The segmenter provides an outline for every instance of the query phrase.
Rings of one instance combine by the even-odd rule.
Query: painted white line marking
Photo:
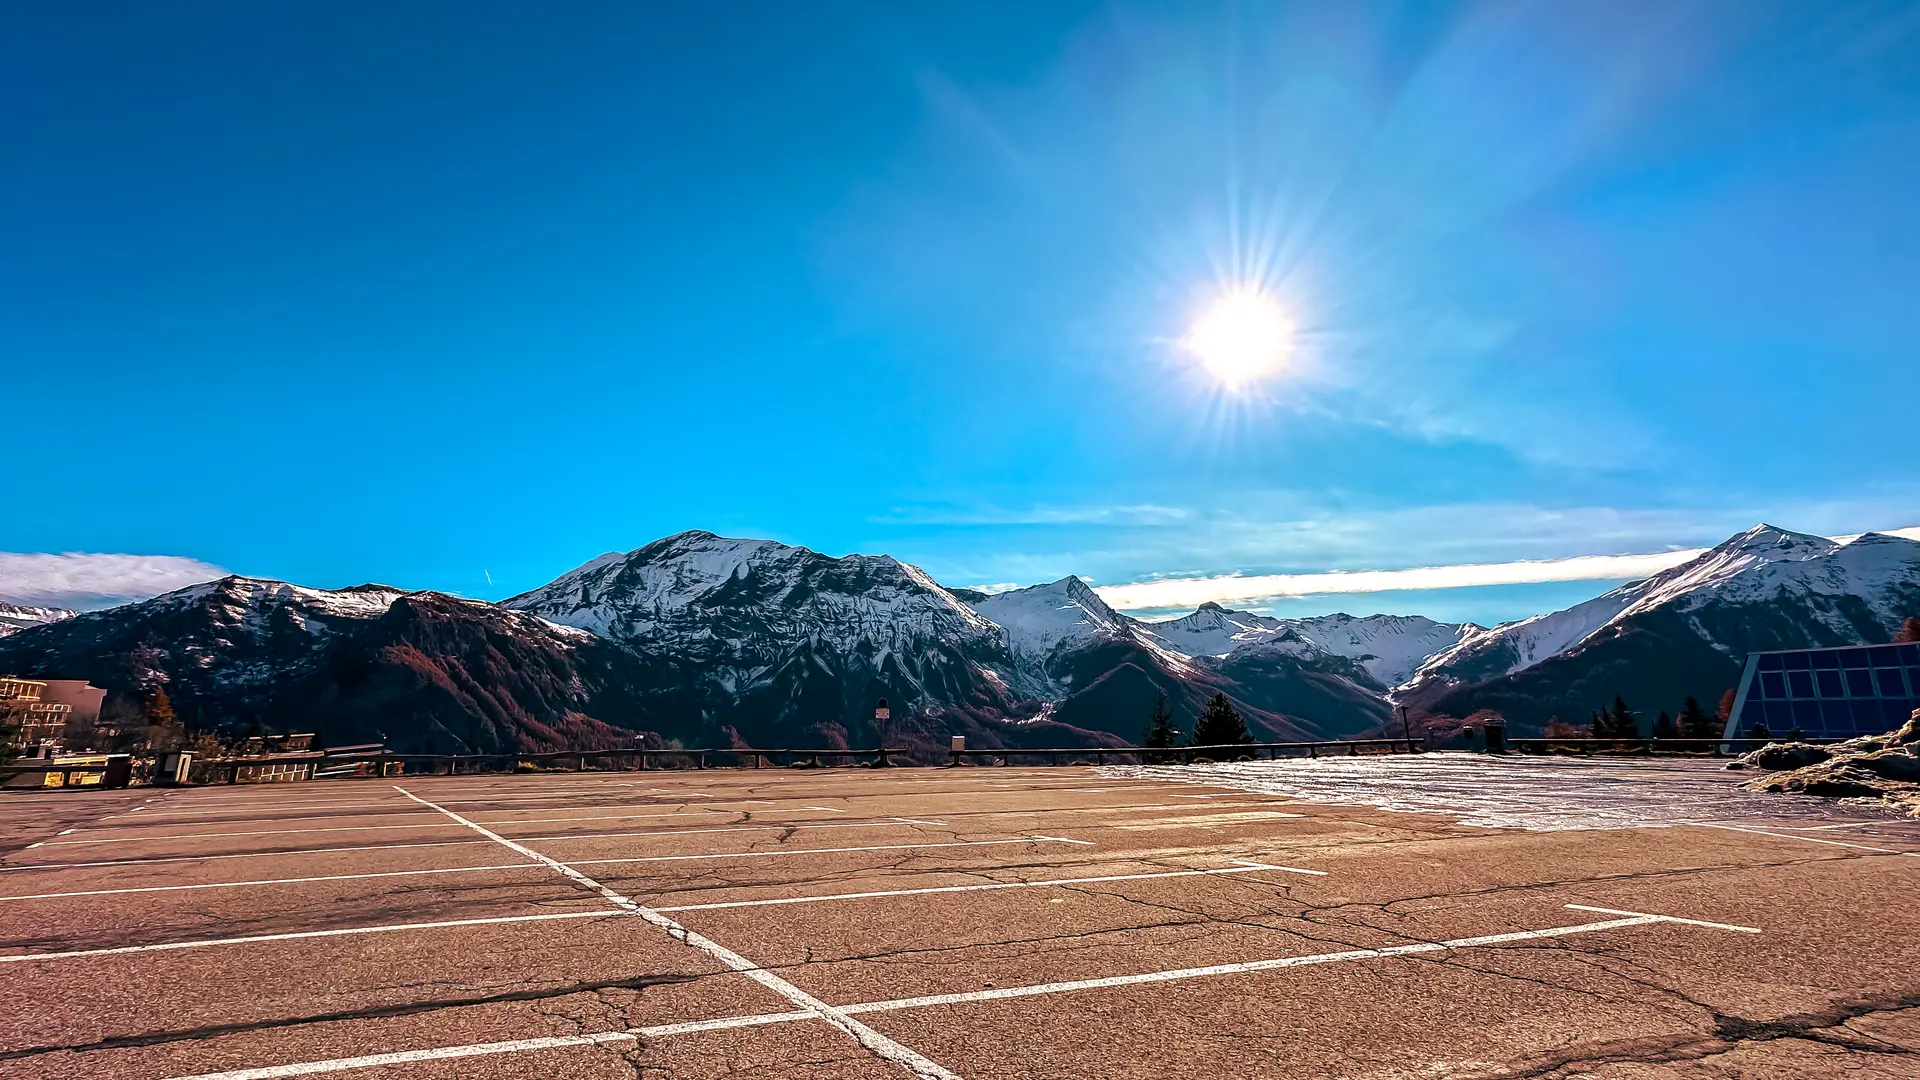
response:
[[[136,953],[158,952],[217,946],[384,933],[401,931],[591,918],[618,918],[622,913],[606,910],[588,911],[378,925],[315,931],[293,932],[59,952],[0,955],[0,963],[34,962]]]
[[[699,911],[799,904],[821,902],[891,897],[1034,888],[1079,884],[1251,873],[1259,871],[1285,871],[1309,873],[1324,873],[1312,871],[1295,871],[1291,868],[1241,861],[1242,865],[1221,869],[1193,870],[1037,880],[1029,882],[999,882],[939,887],[927,887],[850,893],[657,907],[653,910],[665,912]]]
[[[62,830],[56,834],[61,836],[73,834],[77,829],[71,828]]]
[[[289,857],[315,854],[461,846],[478,846],[492,844],[486,840],[458,840],[403,844],[352,846],[206,855],[156,857],[115,860],[0,866],[0,871],[58,870],[250,858]],[[1048,836],[1035,836],[1030,839],[952,842],[929,842],[820,849],[800,849],[706,855],[682,855],[573,860],[575,864],[745,858],[826,852],[879,851],[1044,841],[1096,846],[1095,842]],[[687,832],[742,831],[788,831],[794,828],[830,828],[835,826],[802,826],[743,827],[729,830],[686,830],[663,833],[649,832],[595,834],[565,839],[642,837],[658,835],[680,835]],[[895,824],[890,822],[848,824],[840,828]],[[519,838],[539,840],[556,838]],[[343,875],[348,878],[362,875]]]
[[[839,808],[819,806],[803,806],[792,809],[800,810],[821,811],[827,812],[842,813],[848,812],[845,809]]]
[[[1896,854],[1901,853],[1895,849],[1830,840],[1800,835],[1793,833],[1774,832],[1755,828],[1702,822],[1691,822],[1697,827],[1711,828],[1801,841],[1875,852]]]
[[[1567,926],[1372,949],[1364,949],[1117,976],[854,1004],[839,1008],[843,1014],[861,1014],[1209,977],[1333,963],[1452,951],[1669,922],[1716,927],[1720,925],[1653,915],[1636,916]],[[588,1035],[445,1047],[356,1058],[343,1058],[172,1078],[176,1080],[272,1080],[387,1065],[667,1036],[689,1032],[723,1030],[808,1020],[817,1015],[809,1010],[732,1017]]]
[[[502,1042],[389,1053],[279,1066],[243,1069],[175,1078],[175,1080],[268,1080],[358,1069],[499,1054],[634,1041],[641,1036],[629,1031],[612,1031],[585,1035],[535,1038]]]
[[[1673,916],[1655,916],[1663,921],[1743,933],[1758,934],[1763,932],[1760,928],[1690,919]],[[1567,909],[1625,916],[1646,917],[1647,913],[1576,904],[1566,904]]]
[[[535,859],[620,908],[666,931],[671,937],[710,956],[849,1035],[875,1055],[892,1062],[924,1080],[961,1080],[958,1076],[915,1051],[868,1026],[712,940],[689,930],[670,918],[614,890],[562,862],[525,847],[459,815],[419,797],[397,785],[394,789],[430,808],[442,811],[455,821],[491,839],[518,854]]]
[[[0,896],[0,902],[111,895],[117,895],[308,883],[489,871],[540,869],[536,863],[511,864],[321,876],[300,878],[271,879],[161,886],[134,887],[35,894]]]
[[[989,846],[1043,842],[1057,842],[1087,844],[1092,842],[1067,840],[1053,837],[1034,836],[1026,838],[986,841],[955,841],[810,849],[775,850],[726,853],[570,860],[570,866],[680,861],[726,860],[815,854],[948,848],[952,847]]]
[[[73,841],[60,841],[48,842],[50,846],[96,845],[117,843],[165,841],[276,835],[324,833],[351,831],[417,830],[453,828],[449,823],[429,823],[413,825],[390,825],[267,830],[122,837]]]
[[[895,826],[902,824],[945,825],[946,822],[903,818],[891,818],[875,821],[760,826],[745,825],[684,829],[661,829],[600,833],[564,834],[513,838],[520,841],[537,842],[568,840],[671,836],[750,831],[771,831],[782,832],[805,829],[834,829]],[[417,844],[383,845],[239,853],[228,855],[173,857],[168,858],[206,859],[223,857],[297,855],[326,851],[388,850],[411,847],[473,845],[485,841],[447,841]],[[121,860],[108,863],[76,863],[64,865],[109,865],[143,861],[162,861],[158,858],[150,860]],[[104,841],[81,841],[77,842],[41,842],[46,843],[98,843]],[[410,826],[406,828],[439,828],[447,826]],[[538,822],[492,822],[507,825]],[[171,839],[164,838],[125,838],[130,840],[147,839]],[[199,834],[203,836],[245,834]],[[0,867],[0,869],[21,869],[25,867]],[[305,832],[309,830],[284,830],[288,832]],[[318,833],[331,830],[311,830]]]

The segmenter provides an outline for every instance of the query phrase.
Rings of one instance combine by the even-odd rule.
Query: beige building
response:
[[[0,727],[8,728],[7,742],[18,747],[35,748],[48,741],[58,744],[64,738],[73,706],[63,702],[42,700],[47,682],[10,676],[0,676]]]
[[[107,690],[90,685],[85,679],[46,679],[40,697],[42,701],[69,705],[71,709],[69,723],[78,729],[91,730],[97,727]]]

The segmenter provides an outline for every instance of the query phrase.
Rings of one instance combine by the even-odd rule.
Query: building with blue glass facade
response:
[[[1763,652],[1748,654],[1724,736],[1737,738],[1762,727],[1773,736],[1796,732],[1807,738],[1843,738],[1884,733],[1901,726],[1920,705],[1920,644],[1900,644]]]

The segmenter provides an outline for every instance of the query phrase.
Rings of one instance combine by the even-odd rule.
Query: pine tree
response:
[[[1172,747],[1175,743],[1178,733],[1174,727],[1165,694],[1160,694],[1156,703],[1142,745],[1154,749],[1164,749]],[[1159,760],[1163,755],[1149,754],[1145,756],[1150,760]]]
[[[1920,642],[1920,616],[1909,616],[1903,622],[1902,626],[1892,640],[1903,643]]]
[[[1677,724],[1681,737],[1693,739],[1713,738],[1719,736],[1724,724],[1724,720],[1717,720],[1706,713],[1696,698],[1687,696],[1677,719]]]
[[[1663,709],[1658,715],[1653,728],[1653,737],[1659,739],[1669,739],[1678,737],[1679,732],[1675,720]]]
[[[1223,693],[1217,693],[1209,702],[1196,724],[1193,737],[1194,744],[1202,746],[1251,743],[1253,739],[1240,713]]]
[[[1611,709],[1609,725],[1613,738],[1640,738],[1637,714],[1630,710],[1621,696],[1617,695]]]
[[[1596,710],[1591,713],[1590,722],[1590,737],[1597,739],[1610,737],[1608,718],[1600,711]]]

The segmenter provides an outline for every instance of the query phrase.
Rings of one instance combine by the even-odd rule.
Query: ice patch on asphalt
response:
[[[1496,757],[1470,753],[1431,753],[1414,755],[1274,760],[1175,766],[1107,766],[1101,771],[1109,776],[1210,785],[1315,803],[1367,806],[1387,811],[1448,814],[1464,825],[1541,831],[1665,827],[1692,822],[1875,816],[1850,807],[1840,816],[1831,802],[1809,798],[1758,795],[1738,787],[1739,774],[1728,774],[1721,761],[1647,761]]]

